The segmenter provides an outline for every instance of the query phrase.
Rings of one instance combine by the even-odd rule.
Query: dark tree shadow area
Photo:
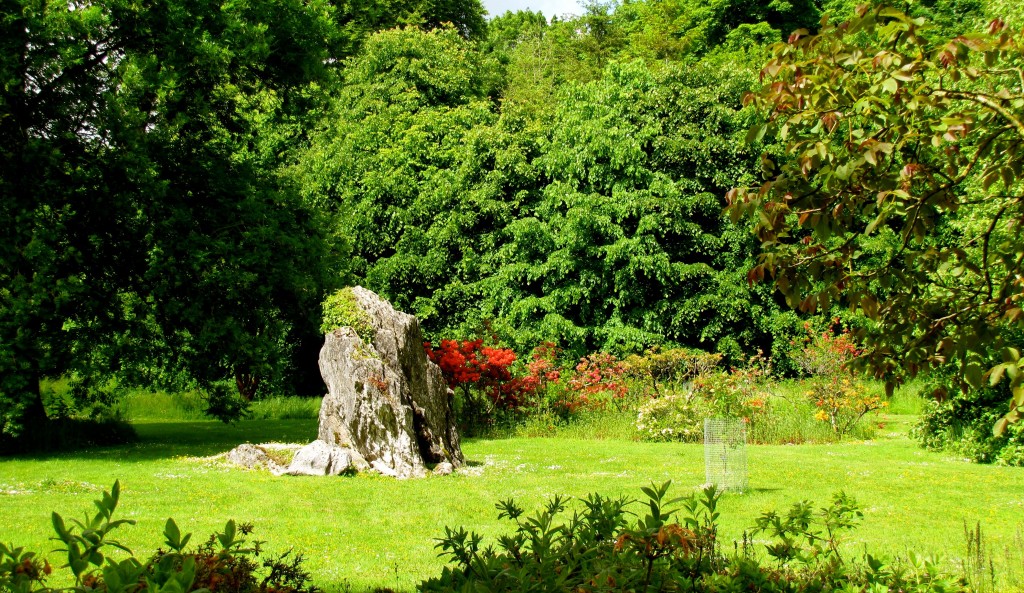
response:
[[[83,448],[70,451],[17,455],[18,459],[113,459],[124,462],[145,461],[183,456],[209,456],[226,452],[240,444],[272,442],[291,443],[307,443],[317,438],[317,419],[295,420],[250,420],[227,424],[215,421],[149,422],[133,424],[138,436],[137,442],[125,445]]]

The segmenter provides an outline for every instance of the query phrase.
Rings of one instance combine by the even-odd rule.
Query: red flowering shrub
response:
[[[508,387],[513,380],[510,368],[516,359],[516,354],[510,349],[483,346],[483,341],[479,339],[462,341],[452,340],[442,340],[439,347],[435,349],[430,342],[425,342],[424,347],[428,358],[439,366],[446,382],[452,390],[461,390],[463,399],[462,419],[465,425],[490,424],[495,409],[502,410],[516,409],[523,404],[520,391]],[[484,400],[474,394],[474,390],[484,395]]]
[[[808,323],[804,325],[808,335],[804,340],[804,346],[793,354],[793,358],[802,371],[812,377],[826,375],[834,375],[843,372],[844,366],[861,353],[849,331],[845,330],[837,333],[830,329],[819,333],[815,332]]]
[[[531,351],[531,360],[526,366],[526,374],[514,380],[517,389],[524,398],[532,400],[532,404],[536,405],[547,399],[548,389],[550,385],[559,383],[561,376],[561,368],[557,362],[559,350],[553,342],[545,342]]]
[[[482,360],[480,364],[481,374],[478,384],[499,409],[515,409],[521,405],[522,401],[517,392],[506,388],[513,378],[509,368],[516,360],[516,353],[510,349],[482,347],[479,354]]]
[[[624,363],[611,354],[600,352],[581,358],[569,382],[571,393],[562,403],[569,415],[581,409],[604,409],[610,399],[620,405],[628,391],[624,378],[627,369]]]
[[[424,347],[428,358],[440,367],[443,377],[450,388],[454,390],[466,386],[474,384],[481,379],[480,363],[477,358],[477,353],[482,341],[470,341],[442,340],[439,348],[433,349],[431,342],[425,342]]]
[[[626,371],[625,365],[613,355],[602,352],[598,352],[582,358],[576,368],[576,373],[569,382],[574,389],[591,394],[603,392],[611,392],[617,397],[623,397],[628,390],[622,379]]]

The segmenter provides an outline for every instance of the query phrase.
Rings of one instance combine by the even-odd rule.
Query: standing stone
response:
[[[379,472],[401,478],[425,476],[429,465],[448,463],[459,468],[464,462],[448,389],[438,366],[427,359],[418,322],[414,316],[398,311],[376,294],[361,287],[350,290],[359,309],[366,314],[362,338],[353,327],[341,327],[327,334],[319,359],[321,373],[329,390],[320,408],[318,440],[352,450],[363,460]]]

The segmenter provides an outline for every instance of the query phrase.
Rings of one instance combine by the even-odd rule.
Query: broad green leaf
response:
[[[768,124],[761,124],[751,127],[748,131],[745,140],[746,143],[756,143],[762,141],[767,131]]]

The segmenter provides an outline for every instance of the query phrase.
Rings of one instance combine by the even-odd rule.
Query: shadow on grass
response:
[[[106,447],[93,447],[70,451],[16,456],[20,459],[110,459],[124,462],[149,461],[184,456],[209,456],[226,452],[240,444],[273,442],[308,443],[317,437],[317,420],[250,420],[228,425],[217,421],[141,422],[133,425],[138,434],[139,441],[131,444]]]
[[[317,438],[317,420],[303,419],[299,420],[255,420],[243,421],[230,425],[215,421],[169,422],[139,423],[135,426],[140,438],[137,449],[173,451],[173,455],[206,456],[226,452],[240,444],[275,442],[305,444]]]

